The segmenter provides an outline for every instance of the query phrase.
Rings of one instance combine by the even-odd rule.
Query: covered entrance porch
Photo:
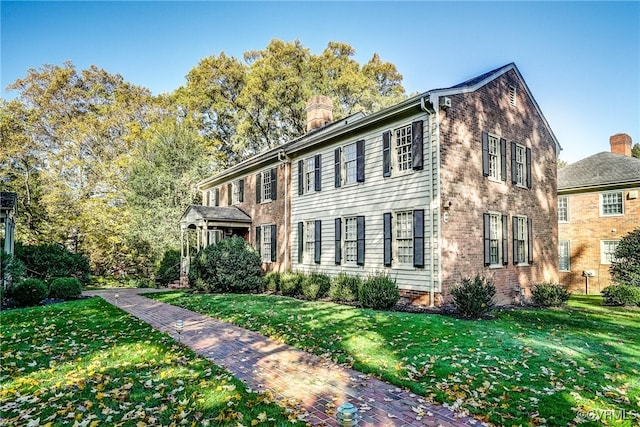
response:
[[[181,257],[180,282],[182,286],[187,286],[189,269],[192,258],[198,251],[225,238],[236,236],[248,240],[252,220],[249,216],[237,207],[221,207],[193,205],[187,208],[180,221],[181,237]]]

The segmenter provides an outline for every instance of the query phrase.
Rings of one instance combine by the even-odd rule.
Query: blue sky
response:
[[[636,2],[326,2],[221,2],[209,1],[187,2],[151,1],[127,2],[13,2],[1,0],[1,74],[2,96],[7,99],[16,95],[5,91],[7,84],[25,76],[28,69],[71,60],[79,70],[95,65],[138,85],[148,87],[153,93],[170,92],[185,83],[184,77],[202,58],[222,52],[241,58],[245,51],[262,49],[274,38],[290,41],[297,39],[314,53],[320,53],[330,40],[345,42],[356,48],[358,61],[365,64],[376,51],[382,60],[394,63],[404,77],[403,84],[409,94],[452,85],[511,62],[516,63],[563,148],[560,158],[569,162],[609,149],[609,135],[627,132],[635,143],[640,141],[640,3]]]

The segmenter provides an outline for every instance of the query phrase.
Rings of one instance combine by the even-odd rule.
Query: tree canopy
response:
[[[59,243],[88,257],[95,274],[148,274],[166,250],[179,246],[178,220],[188,205],[200,202],[195,184],[204,178],[262,150],[280,145],[304,134],[306,126],[305,102],[313,95],[326,95],[333,99],[335,120],[361,110],[370,113],[398,102],[405,97],[401,76],[393,64],[382,61],[376,53],[364,66],[354,59],[356,49],[344,43],[330,42],[321,54],[313,54],[298,41],[272,40],[265,49],[246,52],[241,59],[221,53],[204,58],[188,72],[184,85],[168,95],[153,96],[148,89],[128,83],[118,74],[112,74],[94,65],[80,71],[70,62],[28,70],[25,76],[7,87],[18,94],[13,100],[0,100],[0,184],[3,190],[18,192],[17,239],[25,244]]]

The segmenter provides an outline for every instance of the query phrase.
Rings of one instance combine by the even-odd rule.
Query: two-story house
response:
[[[420,304],[440,304],[450,297],[450,289],[466,277],[478,274],[492,278],[498,291],[497,302],[505,304],[520,300],[536,282],[557,279],[556,160],[560,146],[515,64],[509,64],[452,87],[432,90],[370,115],[361,114],[332,122],[330,101],[325,97],[314,97],[308,105],[308,133],[287,144],[253,158],[200,183],[203,195],[220,194],[208,208],[236,209],[247,216],[243,234],[261,253],[267,269],[289,269],[308,272],[319,271],[333,276],[341,272],[363,276],[384,271],[397,280],[402,296]],[[265,203],[255,189],[259,173],[272,168],[282,169],[283,192],[275,216],[262,215]],[[225,193],[242,179],[243,202]],[[186,217],[182,220],[184,230],[197,225]],[[270,227],[271,245],[266,241],[265,226]]]
[[[631,156],[632,141],[630,136],[625,134],[617,134],[610,137],[611,152],[601,152],[561,168],[558,173],[559,273],[561,281],[571,290],[585,293],[596,294],[612,283],[609,269],[619,241],[623,237],[640,226],[640,160]]]

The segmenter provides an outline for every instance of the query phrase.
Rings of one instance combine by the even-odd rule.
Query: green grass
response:
[[[70,425],[85,426],[110,425],[140,426],[149,425],[266,425],[292,425],[288,418],[296,415],[275,404],[271,394],[250,392],[228,372],[216,366],[179,344],[167,335],[154,330],[149,325],[132,317],[101,299],[95,298],[46,306],[5,311],[0,313],[0,426]]]
[[[567,308],[540,310],[528,309],[499,312],[494,320],[468,321],[437,315],[373,311],[323,302],[311,302],[269,295],[207,295],[178,292],[152,295],[157,299],[228,321],[368,373],[450,407],[466,410],[475,417],[500,425],[596,425],[609,424],[632,426],[638,422],[640,395],[640,309],[602,306],[600,297],[573,296]]]

